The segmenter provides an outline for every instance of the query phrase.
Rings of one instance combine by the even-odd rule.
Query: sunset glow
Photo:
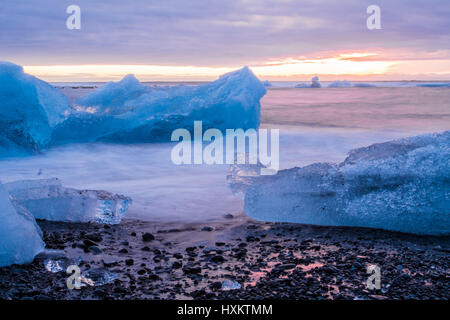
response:
[[[408,79],[427,78],[424,74],[431,74],[437,79],[443,79],[450,78],[450,59],[422,59],[390,60],[375,52],[341,52],[333,55],[322,56],[318,54],[316,58],[304,57],[289,57],[281,59],[272,59],[264,63],[255,64],[250,66],[257,76],[266,79],[302,80],[314,75],[321,75],[333,79],[341,75],[351,79],[390,79]],[[25,66],[25,71],[49,81],[105,81],[121,79],[125,74],[133,74],[144,81],[155,81],[210,80],[216,78],[220,75],[239,68],[243,66],[225,67],[218,67],[159,65],[119,65],[111,64],[103,65],[85,64],[78,65]]]

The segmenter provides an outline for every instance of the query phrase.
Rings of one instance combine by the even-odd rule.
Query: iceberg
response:
[[[317,163],[301,168],[295,168],[279,171],[275,176],[262,176],[236,180],[246,190],[244,210],[250,217],[265,221],[288,222],[332,226],[353,226],[377,228],[394,231],[431,235],[450,235],[450,161],[450,130],[439,134],[430,134],[386,142],[352,150],[341,164]]]
[[[375,87],[375,85],[370,84],[366,83],[356,82],[357,83],[352,83],[346,80],[340,81],[341,80],[337,80],[335,81],[334,81],[328,85],[328,88],[346,88],[353,87],[362,88]]]
[[[298,83],[300,84],[296,84],[295,87],[296,88],[308,88],[312,87],[308,84],[304,83]]]
[[[6,62],[0,62],[0,152],[3,154],[22,152],[32,152],[37,151],[46,146],[50,143],[52,129],[69,115],[72,109],[69,104],[67,97],[49,84],[30,75],[24,73],[23,68],[17,65]]]
[[[372,87],[376,87],[376,85],[367,83],[363,83],[357,82],[355,83],[353,83],[353,87],[364,88]]]
[[[334,81],[328,85],[328,88],[340,88],[351,87],[352,85],[351,83],[346,80],[341,81],[337,80],[335,81]]]
[[[11,196],[17,203],[25,208],[37,219],[53,221],[74,222],[90,222],[108,224],[119,224],[132,202],[130,198],[120,195],[110,193],[106,191],[90,190],[79,190],[63,187],[59,179],[54,178],[52,179],[26,180],[7,183],[5,187]]]
[[[79,111],[72,114],[55,128],[52,138],[54,144],[58,144],[70,142],[95,141],[128,143],[141,142],[170,141],[172,131],[179,128],[183,128],[193,131],[193,120],[201,120],[205,129],[216,128],[224,132],[228,128],[257,129],[260,123],[260,100],[266,92],[264,85],[251,71],[247,66],[239,70],[223,75],[216,81],[200,86],[180,86],[161,88],[144,88],[133,76],[128,76],[116,83],[110,83],[85,97],[80,98],[77,103],[83,106],[86,111]],[[114,92],[118,87],[120,94]]]
[[[321,88],[321,85],[319,81],[319,77],[316,76],[311,79],[312,83],[311,84],[311,88]]]
[[[42,240],[42,232],[36,223],[34,218],[25,208],[21,207],[17,204],[13,205],[4,186],[0,182],[0,267],[15,264],[23,264],[31,262],[37,254],[44,250],[45,243]]]

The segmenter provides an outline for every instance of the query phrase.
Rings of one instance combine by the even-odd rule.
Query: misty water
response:
[[[83,189],[102,189],[130,196],[133,200],[133,204],[126,217],[146,220],[185,221],[200,221],[217,220],[227,213],[235,213],[242,210],[242,200],[232,194],[225,183],[229,165],[174,165],[171,160],[172,143],[135,144],[131,145],[97,144],[75,144],[52,148],[38,155],[0,160],[0,176],[3,182],[26,179],[60,178],[65,186]],[[270,88],[262,101],[261,128],[280,128],[280,169],[306,165],[315,162],[338,162],[343,160],[350,149],[397,138],[430,132],[438,132],[450,129],[450,89],[446,88],[387,87],[383,88],[346,88],[312,89]],[[85,93],[89,90],[65,89],[70,99]]]

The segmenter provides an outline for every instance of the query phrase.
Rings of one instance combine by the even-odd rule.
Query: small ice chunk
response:
[[[236,290],[241,289],[241,285],[237,282],[232,280],[227,280],[229,279],[222,281],[222,288],[221,286],[222,291]]]
[[[27,180],[12,182],[5,185],[6,189],[17,203],[24,207],[32,213],[36,219],[55,221],[78,222],[92,222],[108,224],[118,224],[124,216],[132,201],[131,199],[122,195],[113,194],[106,191],[90,190],[79,190],[63,187],[59,179],[55,178],[51,179]]]
[[[82,273],[81,274],[81,278],[82,286],[84,285],[83,284],[94,287],[105,285],[110,283],[119,278],[117,274],[112,272],[105,268],[92,268]]]
[[[34,217],[24,208],[18,205],[14,206],[4,186],[0,183],[0,267],[15,264],[23,264],[32,262],[35,256],[44,249],[45,245],[41,238],[42,232],[36,223]]]
[[[48,272],[56,273],[64,271],[65,272],[69,266],[74,265],[79,266],[82,261],[82,257],[73,258],[69,258],[64,251],[58,250],[46,250],[35,257],[37,259],[42,260],[45,268]]]

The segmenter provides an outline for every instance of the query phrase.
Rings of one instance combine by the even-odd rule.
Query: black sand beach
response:
[[[91,268],[102,268],[118,275],[116,280],[101,286],[84,286],[79,290],[68,290],[66,283],[67,275],[65,271],[54,273],[47,271],[44,265],[45,255],[38,256],[30,265],[4,267],[0,269],[0,299],[242,299],[344,299],[351,300],[394,299],[448,299],[449,287],[449,264],[450,238],[411,235],[359,228],[320,227],[283,223],[266,223],[254,221],[243,214],[224,216],[223,221],[210,224],[148,222],[133,220],[124,220],[121,224],[113,226],[104,225],[39,221],[48,249],[63,250],[69,257],[81,257],[80,268],[82,272]],[[366,267],[372,263],[381,268],[381,289],[368,289],[366,283],[368,276]],[[239,283],[240,289],[222,291],[222,282],[227,279]]]

